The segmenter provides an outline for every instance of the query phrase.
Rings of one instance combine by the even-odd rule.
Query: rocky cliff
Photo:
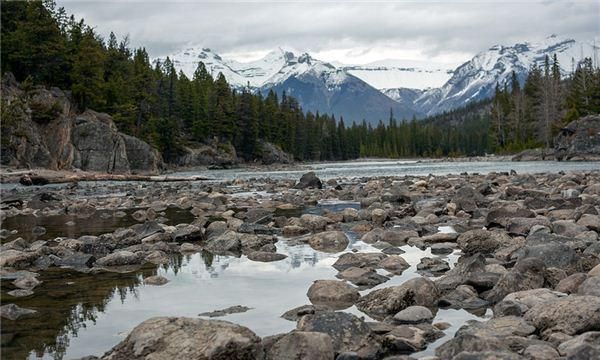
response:
[[[591,115],[579,119],[570,123],[561,130],[560,134],[556,137],[554,142],[556,159],[560,161],[563,160],[600,160],[600,115]]]
[[[162,160],[158,151],[142,140],[120,133],[109,115],[89,110],[78,114],[71,105],[68,94],[57,88],[46,89],[42,87],[27,89],[17,83],[11,74],[7,74],[2,81],[2,111],[1,164],[19,168],[44,168],[56,170],[68,170],[76,168],[81,170],[114,173],[142,172],[149,173],[156,173],[162,165]]]

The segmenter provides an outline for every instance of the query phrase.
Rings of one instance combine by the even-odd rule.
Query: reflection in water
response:
[[[49,271],[41,274],[42,284],[36,288],[33,297],[13,299],[18,306],[38,310],[38,315],[27,319],[2,322],[2,359],[39,358],[76,358],[91,354],[100,355],[123,339],[134,326],[153,316],[186,316],[195,317],[200,313],[236,305],[248,306],[253,309],[245,313],[226,315],[223,319],[249,327],[260,336],[287,332],[295,328],[295,323],[280,318],[281,314],[292,308],[309,303],[305,293],[315,279],[335,279],[336,272],[332,265],[340,254],[332,254],[315,251],[306,244],[292,245],[282,238],[276,245],[279,252],[289,256],[284,260],[270,263],[252,262],[245,257],[217,256],[206,252],[174,257],[171,263],[157,268],[147,267],[134,273],[124,274],[108,273],[89,275],[63,270]],[[420,258],[432,254],[409,246],[403,246],[404,257],[411,266],[406,272],[373,289],[400,284],[412,277],[419,276],[415,271]],[[356,234],[349,234],[350,242],[348,249],[356,249],[362,252],[379,251],[373,247],[358,240]],[[163,286],[145,286],[142,278],[159,273],[171,281]],[[2,297],[7,300],[9,288],[2,287]],[[364,317],[354,306],[346,310]],[[451,254],[447,260],[452,260],[458,256]],[[374,289],[360,292],[366,293]]]
[[[7,237],[2,243],[10,241],[20,237],[27,241],[32,242],[38,240],[47,240],[62,237],[77,238],[86,235],[99,235],[111,232],[118,228],[123,228],[131,226],[138,223],[131,215],[138,208],[134,208],[123,211],[103,210],[96,211],[93,216],[82,218],[72,214],[64,214],[39,217],[32,215],[19,215],[8,218],[2,221],[1,228],[11,231],[17,229],[17,233]],[[175,207],[171,207],[162,212],[159,212],[159,216],[164,216],[167,220],[163,223],[168,224],[191,223],[195,218],[189,211]],[[45,233],[38,235],[34,234],[32,229],[37,226],[45,227]]]

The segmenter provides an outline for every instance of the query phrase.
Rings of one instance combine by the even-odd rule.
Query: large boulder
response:
[[[500,231],[491,231],[480,229],[468,231],[460,235],[457,240],[458,245],[465,254],[474,254],[479,252],[485,254],[490,254],[499,248],[510,244],[512,240],[510,236],[506,232]]]
[[[298,189],[315,188],[321,189],[322,187],[322,183],[320,179],[318,178],[314,172],[309,172],[307,173],[303,174],[299,181],[294,187]]]
[[[600,160],[600,116],[596,115],[590,115],[571,122],[563,128],[554,140],[556,159],[560,161],[563,160]]]
[[[288,164],[293,163],[293,155],[289,154],[284,151],[278,146],[268,142],[264,142],[261,147],[261,157],[262,163],[266,165],[275,164]]]
[[[539,258],[526,258],[518,262],[515,267],[501,277],[493,288],[488,294],[486,300],[494,303],[500,301],[507,295],[514,292],[539,288],[543,287],[544,283],[545,265]]]
[[[156,317],[145,321],[134,328],[125,339],[102,357],[107,360],[144,359],[171,359],[224,360],[228,359],[243,360],[252,360],[262,357],[262,350],[261,339],[248,328],[225,321],[199,319],[180,317]]]

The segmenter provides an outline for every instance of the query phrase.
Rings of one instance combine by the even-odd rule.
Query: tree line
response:
[[[551,144],[552,134],[565,122],[586,114],[599,112],[600,71],[587,60],[578,65],[573,75],[562,80],[557,62],[547,59],[545,67],[532,69],[524,85],[520,85],[514,75],[512,83],[498,86],[494,98],[422,120],[396,119],[390,111],[390,118],[373,127],[365,121],[349,124],[331,114],[304,112],[294,97],[271,92],[265,95],[231,88],[221,73],[214,79],[201,62],[191,78],[177,71],[172,60],[152,63],[145,48],[131,49],[127,37],[119,40],[112,32],[106,41],[83,21],[68,15],[51,0],[2,2],[2,50],[1,55],[2,73],[12,72],[20,82],[60,87],[71,92],[72,101],[79,111],[90,109],[110,113],[121,131],[148,141],[158,148],[166,161],[175,160],[185,146],[193,147],[206,142],[232,144],[243,159],[250,161],[261,158],[262,142],[272,142],[299,160],[343,160],[361,157],[400,157],[478,155],[493,152],[516,151],[526,147]]]

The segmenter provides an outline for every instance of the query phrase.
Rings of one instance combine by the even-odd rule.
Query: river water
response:
[[[185,316],[196,317],[201,313],[238,305],[250,307],[248,312],[226,315],[221,319],[247,326],[262,337],[292,330],[296,324],[279,317],[287,310],[310,303],[306,293],[313,281],[320,279],[334,279],[337,272],[332,266],[339,255],[317,251],[305,244],[294,244],[282,237],[276,245],[279,253],[288,255],[287,259],[270,263],[253,262],[245,257],[215,256],[205,252],[173,258],[170,264],[156,268],[146,267],[132,273],[118,274],[89,275],[59,269],[42,272],[39,279],[43,281],[30,297],[15,299],[6,294],[9,289],[2,286],[2,302],[15,302],[21,307],[37,309],[37,316],[16,321],[2,321],[2,359],[68,359],[91,355],[100,355],[125,338],[128,332],[139,323],[153,316]],[[295,179],[308,170],[314,170],[322,179],[337,178],[434,174],[506,172],[513,170],[519,172],[600,171],[600,163],[587,162],[577,163],[531,162],[523,163],[501,162],[477,162],[427,163],[386,161],[382,162],[358,162],[303,165],[296,171],[278,171],[224,170],[205,172],[181,172],[177,176],[206,176],[216,181],[237,178],[286,178]],[[492,313],[472,314],[462,310],[438,310],[434,322],[448,322],[451,326],[445,331],[446,337],[435,342],[419,355],[432,355],[436,346],[449,339],[467,319],[488,319]],[[401,284],[409,278],[421,275],[416,272],[416,266],[423,257],[442,257],[453,266],[459,254],[437,255],[409,246],[403,246],[403,257],[412,266],[401,275],[394,277],[373,289]],[[9,230],[26,228],[41,224],[50,229],[46,237],[82,235],[86,233],[60,226],[68,219],[38,219],[31,223],[32,219],[14,217],[2,223],[2,228]],[[379,250],[358,240],[356,235],[348,230],[349,246],[345,251],[378,252]],[[349,207],[358,207],[357,203],[326,203],[303,211],[317,213],[327,208],[334,211]],[[143,278],[156,274],[164,275],[170,282],[163,286],[143,285]],[[87,227],[98,232],[111,231],[124,223],[120,220],[113,223],[98,222]],[[190,221],[189,214],[172,212],[174,223]],[[37,191],[13,186],[4,187],[2,191]],[[366,315],[352,307],[345,310],[370,320]],[[93,188],[93,182],[81,186]],[[244,192],[238,196],[251,196]],[[374,289],[360,292],[364,294]]]

